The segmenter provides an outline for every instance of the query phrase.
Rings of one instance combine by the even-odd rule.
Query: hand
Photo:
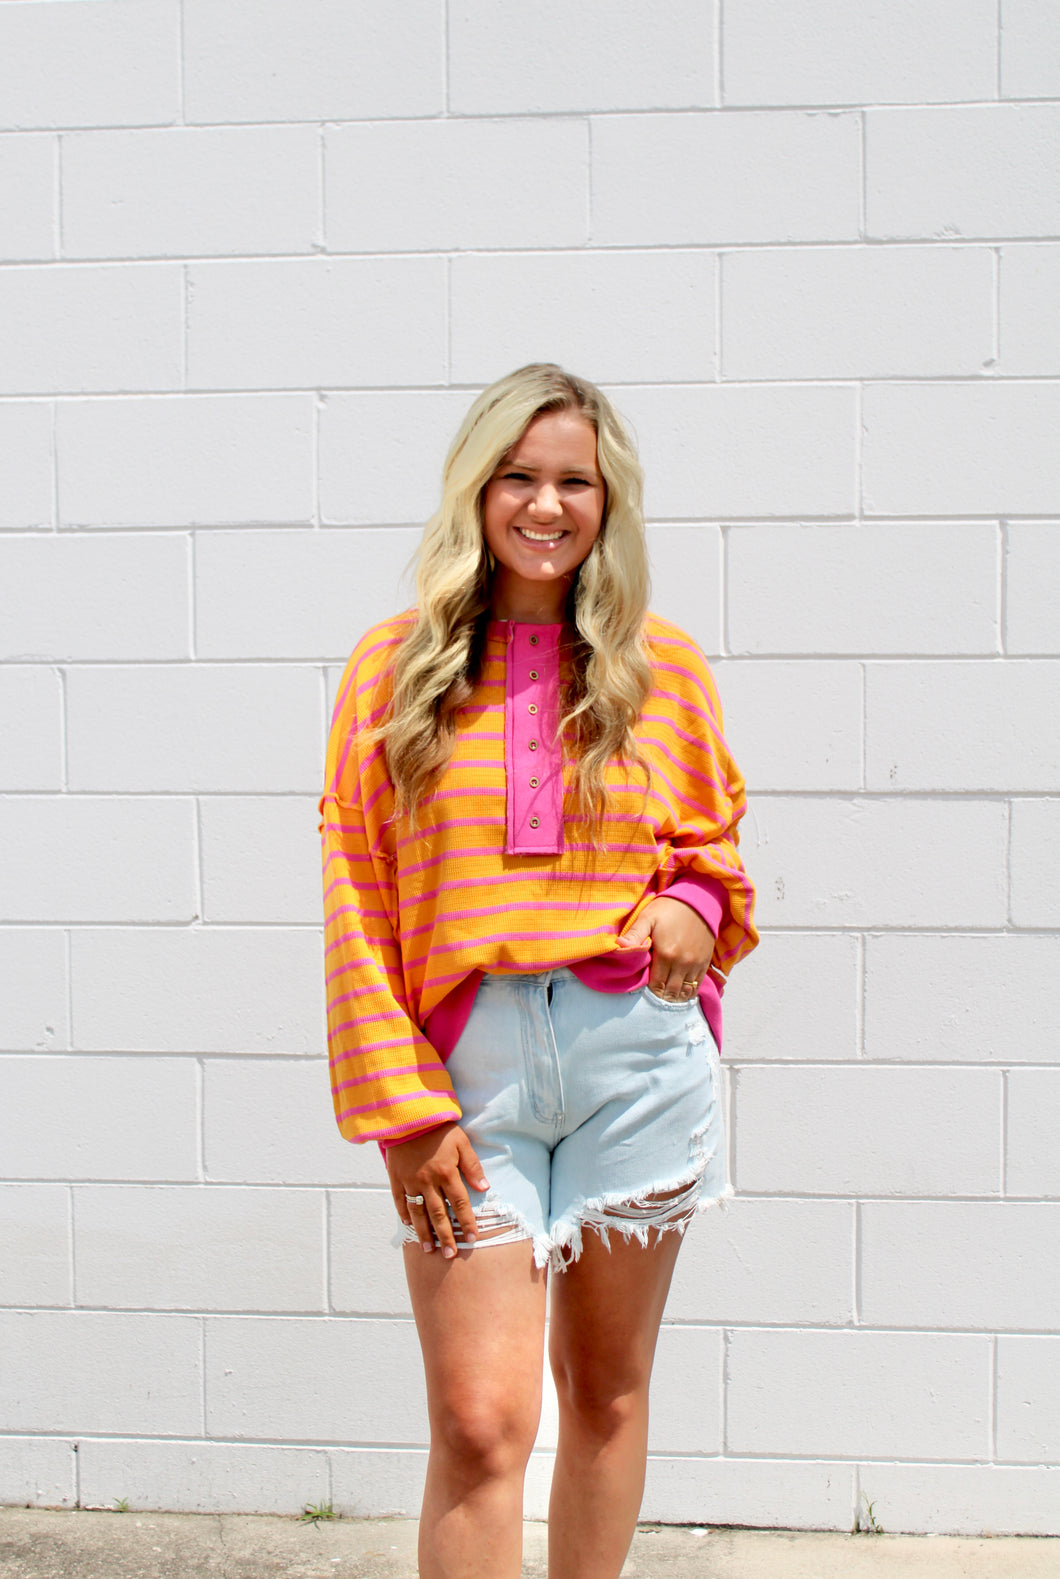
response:
[[[436,1236],[445,1258],[454,1258],[457,1248],[446,1201],[461,1227],[465,1247],[475,1243],[476,1225],[463,1175],[481,1192],[489,1188],[481,1165],[464,1131],[455,1123],[447,1123],[389,1147],[386,1156],[390,1186],[399,1217],[406,1226],[414,1227],[424,1252],[434,1251]],[[423,1205],[410,1205],[405,1197],[423,1195]]]
[[[715,939],[709,927],[691,906],[663,895],[651,901],[634,924],[618,939],[620,947],[649,948],[652,954],[648,987],[656,996],[676,1000],[693,998],[712,959]]]

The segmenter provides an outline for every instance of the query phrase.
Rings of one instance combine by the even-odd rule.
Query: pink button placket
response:
[[[562,628],[560,624],[538,625],[507,622],[507,676],[505,714],[505,734],[507,793],[507,854],[559,854],[564,850],[562,749],[555,737],[559,705],[559,648]]]

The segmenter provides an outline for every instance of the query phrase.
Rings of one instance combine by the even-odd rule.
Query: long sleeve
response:
[[[740,858],[738,824],[746,809],[744,782],[724,739],[721,705],[709,666],[696,645],[682,632],[658,620],[653,659],[657,683],[642,720],[651,751],[657,793],[668,811],[665,832],[671,845],[667,876],[676,896],[693,905],[716,933],[713,971],[722,978],[759,940],[753,921],[754,891]]]
[[[399,940],[393,857],[385,845],[393,799],[381,746],[359,751],[358,733],[381,716],[385,701],[380,672],[390,643],[377,641],[366,639],[355,652],[344,675],[329,738],[324,794],[320,800],[325,922],[325,969],[331,1084],[337,1122],[343,1135],[351,1141],[396,1141],[461,1116],[442,1060],[419,1028],[410,1010]]]

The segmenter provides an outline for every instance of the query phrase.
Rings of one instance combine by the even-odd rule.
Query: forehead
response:
[[[574,466],[595,471],[597,461],[597,435],[592,423],[574,409],[540,412],[530,423],[508,453],[508,457],[517,457],[525,462],[540,465]]]

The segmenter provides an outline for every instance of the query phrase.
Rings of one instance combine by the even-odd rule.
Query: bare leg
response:
[[[530,1241],[460,1252],[454,1260],[423,1254],[418,1245],[405,1248],[406,1270],[425,1366],[432,1445],[419,1530],[419,1572],[422,1579],[518,1579],[521,1565],[523,1480],[539,1422],[546,1285],[545,1272],[534,1268]]]
[[[549,1525],[549,1579],[617,1579],[633,1536],[643,1494],[647,1444],[648,1389],[658,1330],[681,1240],[677,1231],[652,1235],[647,1248],[611,1232],[609,1251],[595,1232],[585,1232],[581,1258],[553,1279],[549,1355],[559,1398],[559,1440],[552,1486]]]

